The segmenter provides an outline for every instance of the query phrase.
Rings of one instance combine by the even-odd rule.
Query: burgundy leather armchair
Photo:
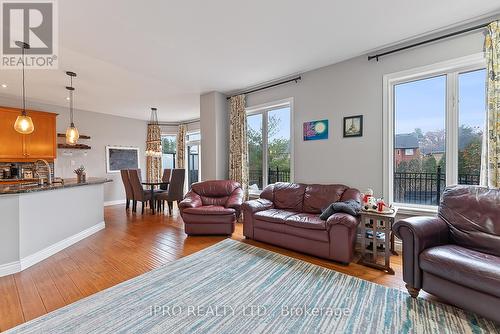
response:
[[[393,231],[403,242],[403,277],[410,295],[416,298],[421,289],[442,298],[452,304],[496,321],[500,323],[500,251],[500,190],[476,186],[454,186],[446,189],[443,194],[437,217],[416,217],[400,220],[393,227]]]
[[[258,199],[245,202],[242,206],[244,221],[243,231],[246,238],[253,239],[347,264],[352,261],[353,257],[359,218],[345,213],[335,213],[325,221],[320,219],[321,209],[325,208],[333,202],[354,199],[360,202],[360,192],[356,189],[341,185],[310,185],[290,183],[276,183],[265,188]]]
[[[236,220],[240,217],[241,205],[243,201],[243,191],[239,183],[234,181],[222,180],[212,180],[193,184],[191,190],[186,195],[184,199],[179,203],[179,207],[181,215],[185,224],[185,232],[189,235],[230,235],[234,232]]]

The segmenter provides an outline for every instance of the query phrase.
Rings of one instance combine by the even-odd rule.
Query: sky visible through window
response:
[[[285,116],[289,115],[290,109],[289,107],[284,107],[286,108],[274,109],[271,114],[280,119],[280,125],[277,129],[277,133],[272,137],[274,138],[290,139],[290,117]],[[247,117],[247,127],[256,130],[260,132],[262,127],[262,123],[260,118],[256,117]]]
[[[395,105],[396,115],[395,130],[396,134],[412,133],[416,128],[420,128],[423,132],[443,130],[445,126],[446,102],[446,77],[445,75],[401,84],[395,86]],[[460,117],[459,123],[476,128],[484,128],[485,116],[485,83],[486,73],[484,69],[471,72],[461,73],[459,77]]]

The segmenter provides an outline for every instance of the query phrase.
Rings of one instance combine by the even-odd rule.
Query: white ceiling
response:
[[[363,0],[348,1],[332,0],[209,0],[152,0],[148,1],[128,0],[59,0],[60,59],[59,70],[30,70],[27,76],[27,88],[28,100],[66,106],[66,69],[77,72],[75,100],[77,108],[141,119],[149,118],[149,106],[158,106],[161,121],[180,121],[199,117],[199,94],[211,91],[229,92],[292,74],[334,63],[398,41],[498,11],[500,7],[498,0],[421,0],[417,1],[387,0],[383,1]],[[4,70],[0,72],[0,83],[8,84],[8,88],[0,88],[0,94],[20,96],[20,71]]]

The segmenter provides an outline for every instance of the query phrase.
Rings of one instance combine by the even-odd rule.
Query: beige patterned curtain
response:
[[[186,140],[186,136],[187,128],[185,124],[180,124],[178,127],[177,139],[176,156],[176,168],[181,168],[179,169],[185,168],[185,158]]]
[[[481,175],[483,185],[495,188],[500,188],[500,21],[496,21],[491,23],[488,27],[485,43],[485,54],[487,62],[487,71],[488,75],[487,82],[487,121],[485,135],[485,143],[484,147],[485,157],[482,162]]]
[[[245,107],[245,95],[239,95],[230,98],[230,132],[229,155],[229,178],[238,182],[243,186],[245,200],[248,196],[248,162],[247,157],[248,153],[247,136],[247,127]]]
[[[149,124],[147,130],[146,153],[146,174],[147,182],[159,182],[162,175],[162,158],[161,139],[161,132],[160,127],[156,124]]]

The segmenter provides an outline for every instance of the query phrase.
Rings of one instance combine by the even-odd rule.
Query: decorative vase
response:
[[[77,182],[80,183],[85,183],[86,181],[86,173],[81,173],[83,174],[77,174]]]

